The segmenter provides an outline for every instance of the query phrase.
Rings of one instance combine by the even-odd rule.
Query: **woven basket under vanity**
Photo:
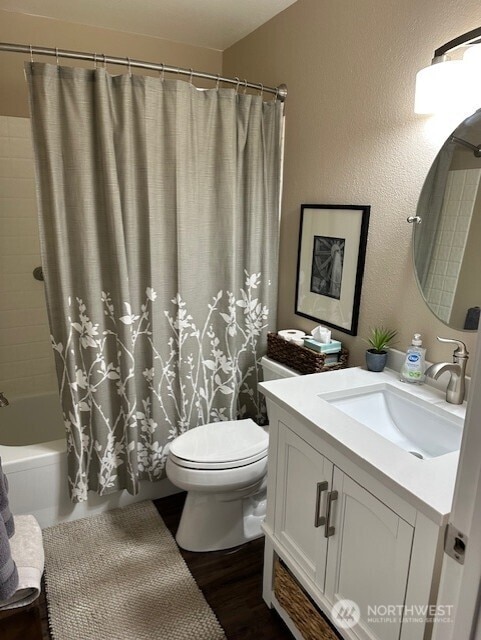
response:
[[[270,332],[267,336],[267,356],[272,359],[289,367],[303,374],[309,374],[336,370],[346,368],[348,364],[349,353],[347,349],[341,349],[337,363],[326,364],[326,359],[333,355],[320,353],[306,347],[297,345],[292,342],[287,341],[276,333]]]
[[[277,558],[274,568],[274,591],[276,599],[289,616],[302,636],[306,640],[340,640],[339,636],[335,632],[284,564]]]

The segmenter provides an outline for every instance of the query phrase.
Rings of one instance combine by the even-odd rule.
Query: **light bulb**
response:
[[[471,112],[472,112],[481,107],[481,44],[470,46],[465,52],[463,58],[463,62],[465,65],[465,72],[468,77],[468,84],[470,88],[470,100]]]
[[[461,60],[449,60],[433,64],[419,71],[416,77],[415,113],[422,114],[429,114],[459,110],[461,104],[464,108],[467,98],[471,102],[470,90],[467,82],[468,76],[465,63]]]
[[[474,64],[478,65],[481,72],[481,44],[476,44],[478,45],[473,45],[467,48],[463,56],[463,61],[468,64]]]

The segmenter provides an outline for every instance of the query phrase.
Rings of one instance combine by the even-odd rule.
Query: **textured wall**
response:
[[[273,85],[285,82],[290,90],[286,107],[286,138],[280,257],[279,328],[311,329],[316,324],[294,314],[297,243],[301,203],[370,204],[372,208],[366,264],[360,312],[359,336],[355,339],[341,333],[335,334],[351,348],[353,363],[362,363],[365,346],[360,336],[367,336],[370,326],[384,323],[400,331],[398,347],[404,350],[416,330],[424,335],[429,360],[450,358],[450,349],[436,343],[436,335],[451,336],[466,340],[471,351],[475,346],[475,335],[450,330],[434,317],[423,302],[414,279],[411,254],[411,228],[405,217],[414,213],[423,181],[439,148],[461,118],[455,117],[445,119],[416,116],[413,112],[415,73],[430,62],[434,49],[449,40],[481,24],[481,5],[476,0],[299,0],[290,7],[224,53],[224,73]]]

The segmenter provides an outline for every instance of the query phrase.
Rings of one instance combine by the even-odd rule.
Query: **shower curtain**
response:
[[[183,432],[206,422],[252,417],[262,423],[264,412],[257,388],[267,332],[275,326],[281,161],[282,105],[277,101],[264,102],[260,96],[241,95],[230,89],[198,90],[188,82],[133,75],[112,76],[104,69],[93,70],[26,63],[37,174],[40,232],[48,312],[67,436],[69,483],[72,501],[85,501],[89,489],[104,495],[124,488],[135,495],[140,479],[162,479],[170,441]]]

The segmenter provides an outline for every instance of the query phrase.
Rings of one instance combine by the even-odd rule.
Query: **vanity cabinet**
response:
[[[361,618],[353,628],[338,629],[338,634],[350,640],[426,640],[430,633],[428,625],[419,622],[406,624],[398,607],[394,615],[384,608],[392,605],[409,607],[430,604],[435,593],[435,571],[440,552],[441,529],[431,523],[380,483],[371,478],[322,439],[322,432],[317,436],[276,405],[267,402],[271,419],[268,479],[268,508],[264,528],[266,536],[264,582],[264,598],[268,605],[276,607],[297,639],[303,638],[277,600],[273,588],[273,575],[276,559],[280,558],[324,615],[334,623],[330,610],[341,600],[352,600],[359,606]]]
[[[348,599],[357,603],[362,611],[367,611],[370,603],[402,603],[405,596],[414,528],[342,471],[285,425],[279,423],[276,492],[275,533],[281,543],[332,606],[341,599]],[[394,640],[399,637],[400,624],[390,623],[384,638]],[[369,621],[361,619],[359,626],[369,628]],[[367,630],[365,637],[370,637]]]

